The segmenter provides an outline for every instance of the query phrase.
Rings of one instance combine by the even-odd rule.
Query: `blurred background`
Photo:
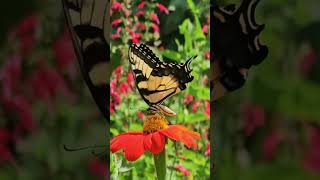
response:
[[[92,150],[97,153],[104,152],[104,148],[73,152],[66,152],[63,148],[63,143],[72,148],[94,145],[106,145],[105,119],[101,115],[80,73],[66,25],[60,1],[52,0],[41,1],[37,0],[30,0],[25,2],[9,1],[2,2],[0,13],[1,20],[0,33],[0,136],[0,180],[25,179],[101,179],[105,177],[107,170],[107,166],[103,157],[105,153],[101,157],[90,154]]]
[[[216,143],[213,151],[215,155],[215,179],[243,179],[247,180],[252,179],[268,180],[273,179],[289,180],[320,179],[320,99],[320,61],[320,14],[318,10],[320,2],[316,0],[261,0],[256,9],[257,24],[266,24],[265,30],[261,34],[261,41],[269,47],[269,55],[261,64],[250,69],[249,78],[243,88],[221,99],[213,104],[213,122],[216,123],[214,134]],[[240,4],[241,0],[217,0],[218,5],[226,5],[232,3]]]
[[[201,133],[201,138],[198,142],[198,151],[186,149],[179,141],[175,149],[173,142],[168,140],[166,147],[166,151],[168,156],[167,163],[167,170],[168,178],[172,179],[209,179],[210,172],[209,165],[210,165],[208,132],[210,112],[210,91],[208,79],[210,53],[209,20],[209,0],[189,0],[185,1],[177,0],[163,1],[159,0],[151,1],[140,1],[138,0],[130,1],[125,0],[113,1],[111,12],[112,37],[111,46],[111,62],[113,71],[111,76],[110,85],[110,113],[111,125],[110,127],[111,137],[129,131],[141,131],[144,117],[146,116],[145,111],[148,107],[141,97],[135,86],[133,75],[129,68],[128,53],[128,48],[130,43],[146,43],[154,52],[158,57],[168,63],[174,61],[180,63],[184,62],[194,55],[199,55],[191,64],[194,80],[188,84],[186,89],[178,94],[165,100],[163,103],[178,114],[174,117],[168,117],[169,123],[185,125],[188,129]],[[153,158],[151,153],[147,152],[134,162],[128,162],[121,153],[112,154],[110,166],[111,178],[128,179],[156,179]]]

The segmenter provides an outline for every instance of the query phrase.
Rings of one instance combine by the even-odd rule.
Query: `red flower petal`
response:
[[[153,23],[152,26],[154,32],[159,32],[159,26],[158,25]]]
[[[161,3],[157,3],[157,6],[160,12],[165,12],[163,13],[169,14],[169,10],[163,5]]]
[[[115,10],[121,10],[122,8],[122,7],[121,3],[117,2],[115,2],[113,3],[111,8]]]
[[[163,151],[163,150],[165,146],[165,137],[161,134],[158,132],[153,133],[149,134],[145,137],[144,142],[145,149],[153,153],[154,154],[158,154]]]
[[[160,23],[159,19],[157,15],[158,14],[153,13],[150,14],[151,16],[152,21],[156,22],[159,26]]]
[[[116,26],[121,23],[121,19],[120,18],[118,19],[114,19],[116,20],[112,21],[111,25],[114,26]]]
[[[134,15],[137,16],[141,16],[145,15],[145,12],[143,11],[139,11]]]
[[[113,153],[118,151],[121,149],[123,149],[125,158],[129,161],[134,161],[138,159],[144,152],[145,151],[144,146],[143,140],[145,136],[143,133],[144,132],[127,132],[129,133],[124,133],[119,135],[112,138],[110,145],[110,151]]]
[[[143,0],[137,7],[139,8],[143,8],[145,6],[145,2]]]
[[[183,126],[179,125],[170,125],[168,128],[160,130],[159,132],[174,140],[183,142],[188,148],[190,148],[197,149],[197,145],[195,139],[200,139],[200,134],[189,130]]]

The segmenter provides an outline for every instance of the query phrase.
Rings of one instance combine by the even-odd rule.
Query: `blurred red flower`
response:
[[[155,32],[159,32],[159,26],[158,25],[153,23],[152,26],[153,31]]]
[[[4,64],[0,70],[0,76],[1,86],[2,92],[1,92],[3,96],[8,97],[12,96],[13,92],[18,86],[17,86],[19,83],[21,75],[21,57],[17,55],[13,55],[13,56],[7,59],[5,64]]]
[[[263,159],[267,160],[271,160],[274,156],[276,152],[276,150],[278,146],[281,142],[282,138],[280,134],[277,130],[274,130],[264,138],[262,146],[262,155]]]
[[[30,15],[32,16],[28,16],[25,18],[16,26],[15,30],[11,33],[10,38],[18,38],[20,41],[20,49],[22,54],[24,55],[28,54],[33,47],[34,47],[36,40],[36,31],[39,26],[40,22],[38,16],[34,15]]]
[[[206,116],[210,118],[210,102],[209,101],[205,101],[205,106],[206,110],[205,108],[205,114],[208,115]]]
[[[119,27],[118,26],[117,31],[116,33],[111,35],[112,40],[113,39],[117,39],[121,37],[121,34],[120,34],[122,30],[122,29],[123,28]]]
[[[145,1],[143,1],[139,4],[138,5],[137,7],[139,8],[143,8],[145,5]]]
[[[146,29],[146,25],[144,23],[138,22],[136,26],[136,29],[140,29],[142,31]]]
[[[137,33],[132,30],[130,32],[131,39],[133,44],[134,43],[139,43],[139,39],[141,38],[142,34],[141,33]]]
[[[116,80],[119,80],[121,76],[123,67],[122,66],[118,66],[113,72],[113,73],[116,77]]]
[[[121,96],[116,92],[111,92],[111,96],[113,99],[114,105],[116,105],[120,104],[121,100]]]
[[[158,8],[160,12],[165,12],[163,13],[169,14],[169,10],[162,4],[161,3],[157,3],[156,5]]]
[[[189,104],[193,101],[193,96],[191,94],[187,94],[184,99],[184,103],[188,105]]]
[[[263,126],[265,122],[265,112],[263,107],[258,105],[246,104],[241,106],[241,117],[244,127],[245,134],[248,136],[252,135],[255,129]]]
[[[110,152],[114,153],[122,149],[125,157],[129,161],[134,161],[138,159],[145,151],[149,151],[153,154],[158,154],[164,150],[167,138],[177,141],[181,141],[189,148],[197,149],[197,144],[195,139],[200,139],[200,134],[187,129],[183,126],[179,125],[168,125],[167,120],[163,117],[159,115],[152,115],[147,117],[144,121],[144,125],[143,132],[139,131],[135,131],[123,133],[113,137],[110,143]]]
[[[206,147],[205,156],[210,156],[210,143],[206,144]]]
[[[139,118],[143,120],[144,120],[145,116],[143,112],[140,111],[136,113]]]
[[[137,16],[144,16],[145,14],[145,12],[143,11],[139,11],[134,15]]]
[[[206,60],[210,60],[210,51],[206,51],[204,54],[204,56]]]
[[[195,113],[198,109],[199,105],[200,107],[200,102],[196,101],[197,102],[193,103],[192,108],[192,112],[194,112]]]
[[[99,159],[93,159],[88,162],[88,167],[91,173],[97,176],[104,177],[107,175],[107,167],[106,162],[98,160]]]
[[[184,176],[190,176],[191,173],[183,166],[179,164],[176,164],[175,168],[176,170],[181,172],[181,174],[182,172]]]
[[[121,23],[121,19],[119,18],[120,19],[116,19],[111,22],[112,27],[113,26],[116,26],[120,24]]]
[[[208,32],[208,25],[203,25],[202,30],[203,33],[207,34]]]
[[[27,99],[23,96],[19,95],[20,96],[10,97],[11,98],[5,97],[1,98],[1,103],[3,106],[4,110],[15,114],[19,121],[18,122],[15,127],[15,132],[18,135],[25,132],[28,133],[33,131],[34,129],[34,125],[32,113],[31,105]]]
[[[127,82],[129,85],[133,85],[134,80],[133,71],[132,73],[131,69],[127,75]]]
[[[120,82],[119,90],[120,88],[120,93],[125,94],[125,96],[130,89],[130,86],[127,84],[129,83],[123,82],[121,84]]]
[[[12,161],[14,158],[12,152],[11,152],[9,147],[2,144],[0,144],[0,165],[7,161]]]
[[[307,75],[311,72],[312,69],[316,62],[317,54],[316,55],[316,50],[313,49],[313,48],[309,48],[311,49],[308,49],[306,53],[304,55],[302,59],[300,60],[298,68],[299,68],[300,73],[301,73],[306,76]]]
[[[68,31],[64,31],[60,37],[54,42],[53,47],[54,55],[59,67],[59,69],[63,69],[67,67],[71,64],[73,63],[76,58],[74,51],[72,42],[69,35]]]
[[[32,92],[34,96],[43,100],[47,102],[49,102],[52,96],[54,96],[58,91],[62,91],[65,95],[70,95],[70,92],[67,87],[64,79],[58,72],[51,68],[41,62],[39,68],[35,71],[33,73],[29,79],[28,81],[30,85]]]
[[[313,171],[318,172],[320,171],[320,132],[320,128],[318,127],[314,127],[310,129],[309,144],[309,145],[304,156],[303,163],[305,168]]]
[[[121,3],[117,2],[118,1],[113,1],[112,7],[110,7],[114,10],[119,10],[123,9]]]
[[[114,107],[114,105],[112,101],[110,101],[110,104],[109,109],[110,113],[114,113],[115,112]]]
[[[150,17],[151,15],[151,20],[155,22],[155,23],[159,25],[160,23],[159,19],[157,15],[158,14],[152,13],[151,13]]]

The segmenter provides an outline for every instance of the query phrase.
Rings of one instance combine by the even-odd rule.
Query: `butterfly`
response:
[[[154,114],[159,113],[164,114],[170,116],[174,116],[177,114],[167,107],[161,104],[163,101],[172,96],[187,88],[186,87],[187,83],[191,82],[195,78],[191,75],[192,69],[189,68],[192,61],[196,56],[192,57],[184,63],[166,63],[161,61],[152,51],[147,45],[143,44],[138,45],[133,43],[129,48],[128,57],[135,79],[135,83],[138,90],[141,96],[145,102],[149,105],[148,112]]]
[[[260,44],[259,35],[264,28],[264,25],[257,25],[255,18],[255,10],[259,0],[243,0],[239,7],[233,4],[223,7],[214,6],[211,12],[213,16],[214,31],[213,36],[214,47],[213,50],[214,54],[213,69],[213,100],[214,100],[223,95],[228,91],[233,91],[242,87],[246,80],[247,73],[251,66],[260,64],[266,57],[268,53],[268,49],[267,46]]]
[[[109,84],[108,86],[109,79],[107,73],[108,72],[110,48],[109,43],[110,41],[109,32],[111,28],[109,14],[110,4],[109,0],[62,0],[64,12],[77,57],[83,77],[95,101],[105,118],[109,120],[109,109],[107,101],[109,97]]]

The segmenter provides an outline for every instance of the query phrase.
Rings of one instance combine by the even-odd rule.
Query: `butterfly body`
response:
[[[162,113],[166,115],[172,116],[176,115],[172,110],[165,106],[160,104],[166,99],[178,93],[186,88],[186,84],[192,81],[193,77],[191,74],[190,63],[195,58],[190,58],[187,62],[183,64],[173,63],[165,63],[160,60],[145,44],[138,45],[132,44],[129,49],[129,61],[134,74],[137,89],[138,89],[141,96],[144,100],[149,106],[148,112],[154,114],[158,113]]]

